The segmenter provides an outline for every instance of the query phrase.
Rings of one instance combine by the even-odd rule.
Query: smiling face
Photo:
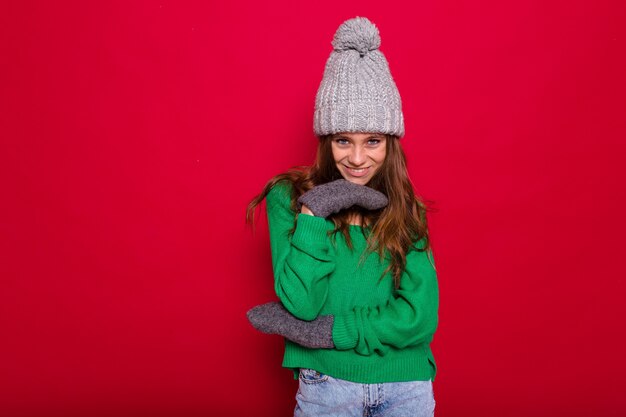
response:
[[[338,170],[345,179],[356,184],[364,185],[368,183],[373,176],[382,165],[386,156],[386,138],[385,134],[373,133],[345,132],[332,135],[331,146],[334,160]]]

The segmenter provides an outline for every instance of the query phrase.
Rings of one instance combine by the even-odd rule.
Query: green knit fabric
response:
[[[432,252],[409,251],[399,290],[395,290],[391,273],[387,273],[380,283],[379,278],[388,265],[388,259],[379,260],[378,253],[368,253],[360,266],[359,261],[366,247],[367,242],[360,226],[350,225],[350,232],[354,251],[350,250],[343,235],[338,231],[333,242],[326,232],[334,230],[334,223],[330,220],[305,214],[298,214],[295,233],[291,236],[287,233],[294,225],[295,212],[290,209],[291,185],[283,180],[273,187],[266,199],[276,294],[288,311],[302,320],[313,320],[319,315],[334,314],[333,337],[335,349],[309,349],[285,339],[285,351],[282,366],[293,370],[294,379],[298,378],[299,368],[311,368],[336,378],[361,383],[375,383],[426,380],[434,381],[437,368],[430,346],[438,323],[439,293]],[[423,241],[414,246],[423,249]]]

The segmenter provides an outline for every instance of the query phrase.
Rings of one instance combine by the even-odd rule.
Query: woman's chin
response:
[[[357,178],[348,176],[344,176],[344,179],[355,184],[362,185],[364,185],[368,183],[369,182],[369,178],[365,178],[361,177]]]

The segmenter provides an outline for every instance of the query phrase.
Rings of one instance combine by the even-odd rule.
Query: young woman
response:
[[[254,224],[255,207],[266,198],[276,295],[281,301],[263,304],[248,311],[248,320],[260,331],[286,337],[283,367],[292,369],[299,385],[294,416],[433,416],[435,404],[433,389],[436,366],[430,347],[438,322],[438,285],[426,221],[427,206],[414,193],[406,168],[405,156],[399,142],[405,131],[400,97],[384,55],[378,50],[380,39],[377,27],[366,18],[356,17],[345,22],[338,28],[332,43],[334,49],[328,60],[316,98],[314,130],[319,139],[317,158],[312,166],[294,168],[271,179],[248,207],[246,220]]]

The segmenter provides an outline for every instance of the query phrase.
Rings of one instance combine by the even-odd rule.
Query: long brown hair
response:
[[[427,205],[423,199],[414,193],[406,165],[406,157],[397,137],[386,134],[386,156],[383,163],[367,185],[387,195],[389,203],[383,210],[368,211],[355,206],[329,217],[336,225],[332,233],[342,232],[349,248],[353,249],[349,229],[351,216],[357,213],[362,215],[361,231],[367,238],[368,246],[365,252],[376,251],[381,261],[386,254],[390,259],[390,264],[380,277],[381,280],[387,272],[392,271],[395,289],[399,288],[401,275],[406,265],[406,254],[417,241],[424,240],[424,244],[415,250],[430,251],[426,212],[435,210]],[[268,181],[259,195],[253,198],[247,207],[246,216],[246,223],[254,226],[254,217],[255,209],[279,181],[287,181],[292,185],[291,208],[296,214],[290,234],[294,232],[297,217],[299,213],[297,206],[297,198],[315,186],[343,178],[335,164],[332,152],[332,134],[319,137],[316,161],[312,166],[297,166],[275,176]],[[365,225],[371,226],[371,231],[367,232]]]

